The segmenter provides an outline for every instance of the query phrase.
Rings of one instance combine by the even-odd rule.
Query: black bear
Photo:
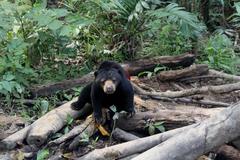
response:
[[[86,103],[90,103],[93,108],[94,117],[97,123],[101,123],[102,119],[102,107],[109,107],[113,105],[116,106],[117,111],[121,111],[123,110],[127,112],[132,116],[135,112],[134,107],[134,92],[131,84],[127,77],[127,75],[122,67],[118,63],[111,61],[105,61],[99,66],[98,70],[94,74],[95,78],[93,82],[84,87],[77,101],[71,104],[72,109],[76,110],[80,110]]]

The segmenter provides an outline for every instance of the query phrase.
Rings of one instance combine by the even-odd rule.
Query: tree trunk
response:
[[[187,77],[203,75],[203,74],[207,74],[208,72],[208,66],[203,64],[199,64],[201,65],[193,65],[189,67],[183,69],[168,71],[163,71],[158,74],[157,73],[157,78],[161,81],[177,80],[178,79]]]
[[[133,160],[157,160],[161,159],[168,160],[193,160],[217,147],[219,147],[225,143],[229,142],[235,139],[240,136],[240,117],[239,119],[240,111],[240,103],[231,106],[225,109],[214,116],[202,122],[196,124],[196,126],[184,131],[176,136],[175,136],[145,152],[134,158]]]

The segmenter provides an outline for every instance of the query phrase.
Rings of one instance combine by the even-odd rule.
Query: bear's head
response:
[[[122,79],[121,71],[115,68],[107,68],[109,69],[104,68],[99,70],[95,72],[94,73],[95,79],[95,83],[99,84],[103,90],[105,94],[111,94],[115,93],[116,90],[118,85],[121,83]]]

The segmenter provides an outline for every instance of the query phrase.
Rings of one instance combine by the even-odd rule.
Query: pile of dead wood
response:
[[[240,135],[240,103],[231,104],[218,101],[213,101],[206,98],[196,99],[189,97],[195,95],[219,94],[228,93],[240,90],[240,77],[223,73],[209,69],[207,65],[199,64],[193,64],[195,59],[194,55],[188,54],[177,56],[156,57],[152,59],[140,60],[123,64],[124,68],[133,76],[143,71],[151,71],[158,65],[165,66],[173,70],[163,71],[156,75],[157,79],[161,81],[182,81],[206,78],[217,78],[226,79],[232,83],[214,86],[203,86],[199,88],[181,89],[174,91],[167,91],[161,92],[145,86],[140,85],[136,79],[131,80],[135,91],[135,101],[137,113],[130,119],[123,114],[117,119],[116,128],[112,133],[114,138],[126,142],[100,149],[96,149],[79,158],[92,160],[97,159],[122,159],[151,160],[155,159],[174,160],[193,160],[207,153],[212,152],[222,154],[233,159],[240,159],[240,153],[236,148],[240,148],[238,138]],[[87,105],[80,111],[75,111],[70,108],[70,104],[77,99],[74,99],[54,109],[34,122],[30,125],[0,141],[0,149],[9,150],[26,145],[55,147],[53,146],[59,146],[72,150],[77,148],[86,134],[90,137],[98,131],[91,116],[87,117],[84,122],[79,125],[74,127],[71,131],[60,137],[51,141],[48,140],[52,135],[62,129],[66,124],[67,116],[75,118],[87,116],[91,106]],[[32,89],[33,96],[47,96],[59,90],[65,90],[74,87],[84,85],[93,79],[93,74],[91,73],[80,78],[36,87]],[[130,132],[140,132],[146,130],[146,125],[149,123],[164,122],[164,126],[167,131],[146,137],[138,137]],[[176,107],[173,109],[166,108],[161,102],[170,102],[176,106],[176,104],[182,104],[181,107]],[[198,104],[209,107],[207,108],[192,106],[188,106],[185,104]],[[230,142],[236,146],[234,147],[223,145]],[[144,112],[140,111],[144,108]]]

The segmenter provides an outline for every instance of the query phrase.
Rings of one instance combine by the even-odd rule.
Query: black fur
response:
[[[131,114],[131,115],[135,113],[134,106],[134,92],[132,86],[130,82],[127,78],[123,68],[118,64],[114,62],[110,61],[104,61],[100,66],[98,70],[94,73],[95,77],[95,80],[91,83],[84,87],[77,101],[73,103],[72,104],[72,109],[76,110],[80,110],[87,103],[88,103],[92,104],[95,120],[96,118],[97,123],[101,123],[102,119],[102,107],[107,107],[107,108],[113,105],[115,105],[117,109],[117,111],[121,111],[123,110]],[[103,83],[103,79],[104,81],[108,80],[111,80],[115,82],[116,88],[115,92],[112,94],[106,94],[103,90],[101,83]]]

